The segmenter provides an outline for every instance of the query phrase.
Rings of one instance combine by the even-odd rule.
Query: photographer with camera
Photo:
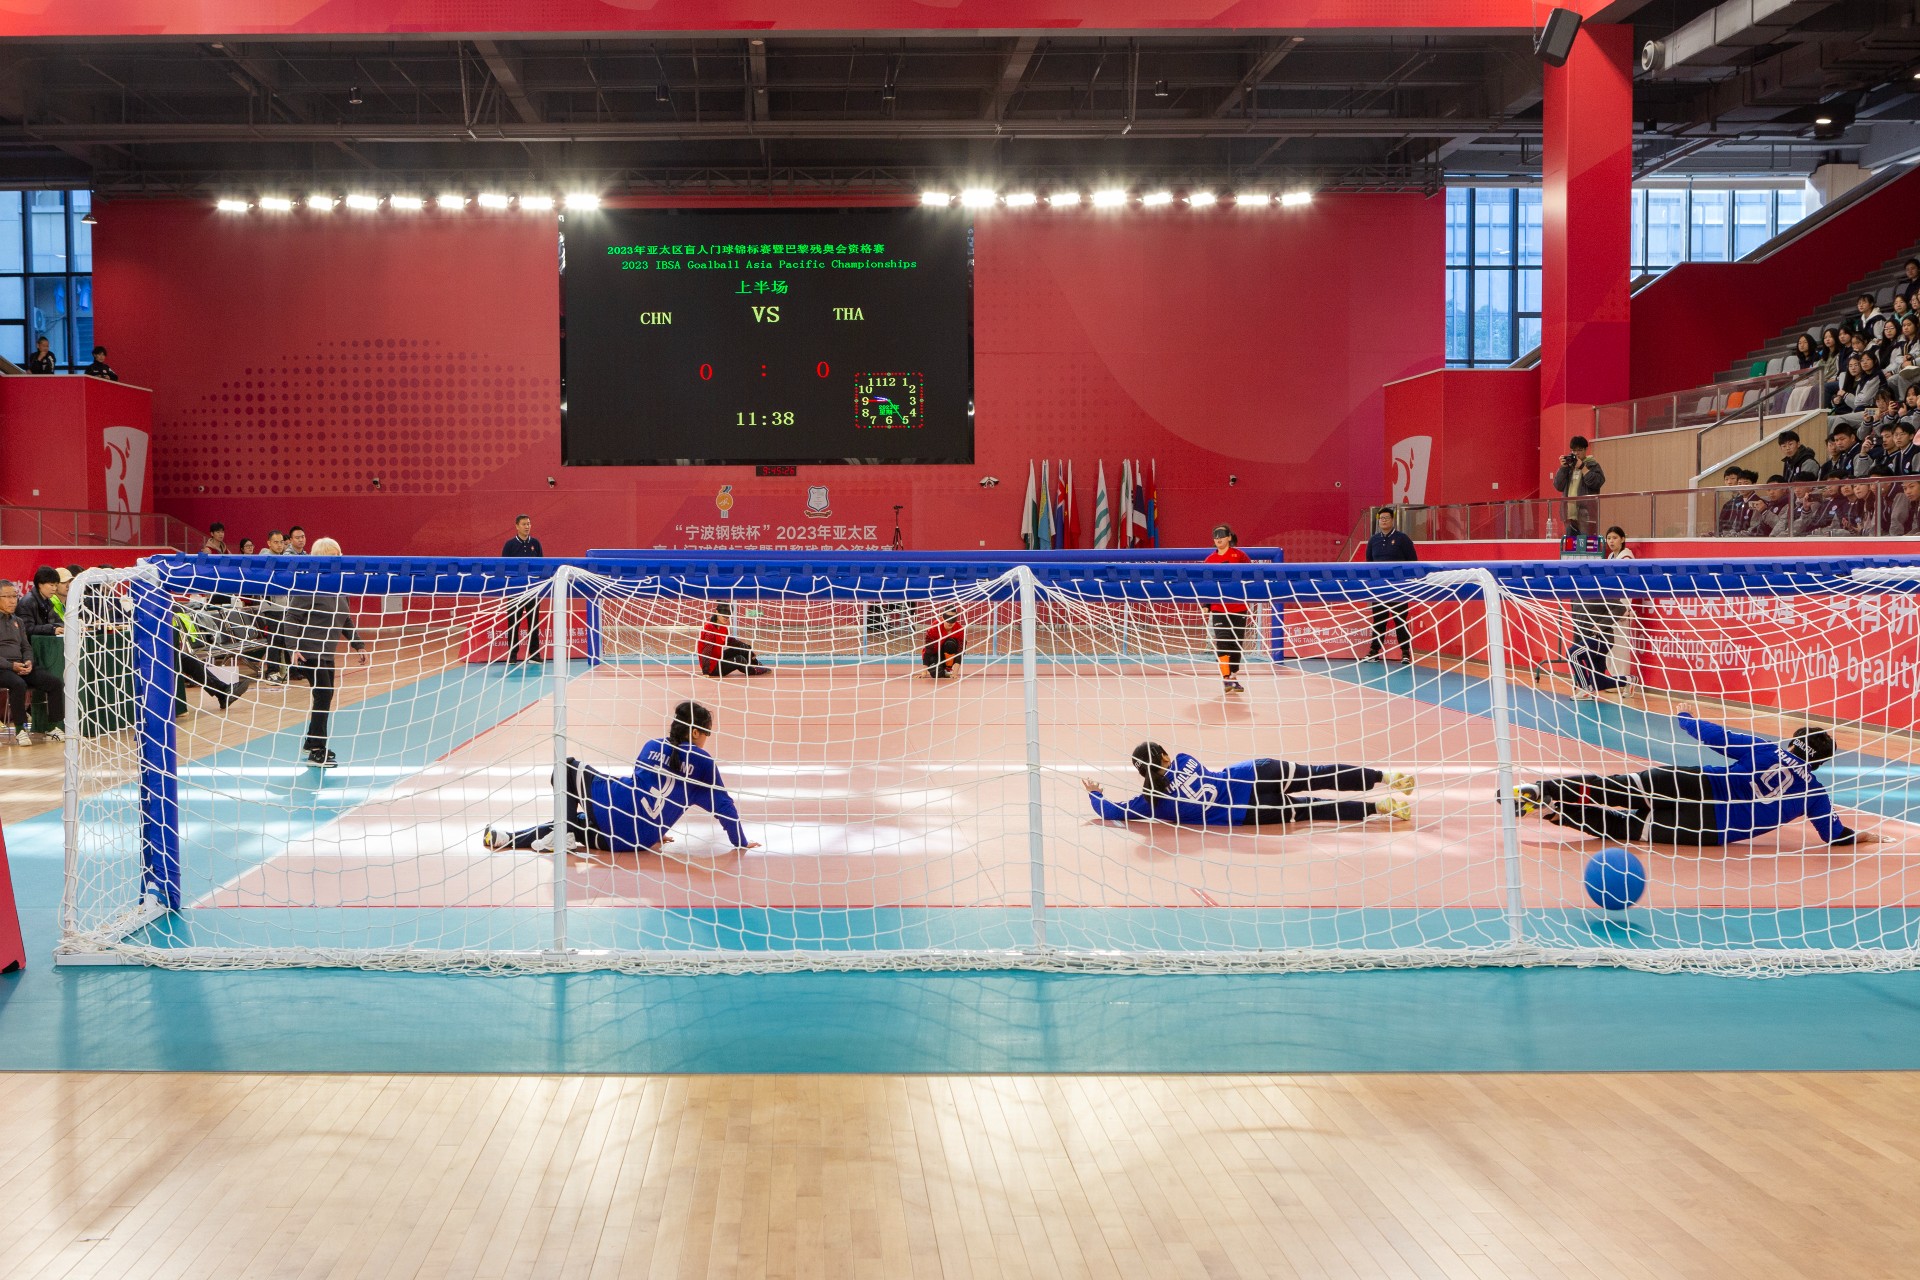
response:
[[[1552,479],[1554,489],[1572,499],[1587,499],[1601,491],[1605,481],[1605,475],[1598,461],[1589,454],[1589,441],[1584,436],[1573,436],[1569,443],[1569,452],[1563,455]],[[1585,532],[1598,526],[1598,502],[1577,501],[1568,503],[1565,513],[1567,532]]]

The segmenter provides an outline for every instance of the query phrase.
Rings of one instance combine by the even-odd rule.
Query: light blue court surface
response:
[[[0,1069],[448,1072],[1199,1072],[1811,1069],[1920,1069],[1920,974],[1807,976],[1762,980],[1606,970],[1507,969],[1215,976],[876,973],[653,977],[607,974],[481,977],[300,970],[223,973],[52,966],[62,870],[58,813],[44,814],[6,832],[29,951],[29,970],[0,977]],[[1677,736],[1664,716],[1520,692],[1515,711],[1520,723],[1646,755]],[[1485,715],[1475,683],[1424,670],[1313,663],[1327,674]],[[1857,758],[1837,763],[1844,804],[1903,810],[1907,781]],[[482,726],[429,719],[424,730],[378,738],[396,762],[430,759]],[[539,696],[541,681],[500,684],[482,719],[493,723]],[[277,734],[236,749],[255,761],[291,759],[292,737]],[[1905,913],[1869,922],[1847,918],[1876,937],[1913,929]],[[388,712],[377,701],[348,711],[375,723]],[[1463,941],[1497,941],[1462,921]],[[242,863],[260,851],[231,849]]]

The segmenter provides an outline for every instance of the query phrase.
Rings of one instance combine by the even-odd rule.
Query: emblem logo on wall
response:
[[[805,515],[812,518],[828,517],[832,514],[829,503],[829,493],[827,485],[812,485],[808,487]]]
[[[721,486],[714,499],[715,505],[723,519],[730,519],[730,512],[735,504],[731,483]]]
[[[1394,504],[1425,504],[1433,440],[1431,436],[1422,435],[1404,438],[1392,446],[1393,477],[1390,501]]]
[[[103,429],[103,446],[105,454],[105,491],[108,510],[114,514],[109,522],[109,537],[114,542],[135,542],[138,522],[136,517],[144,512],[144,487],[147,473],[148,433],[130,426],[111,426]]]

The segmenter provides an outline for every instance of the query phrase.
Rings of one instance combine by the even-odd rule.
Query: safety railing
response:
[[[1819,369],[1814,366],[1594,407],[1592,438],[1599,439],[1687,427],[1706,428],[1735,418],[1776,416],[1809,411],[1820,407]]]
[[[164,547],[185,551],[199,551],[204,538],[184,522],[164,514],[52,508],[34,508],[0,505],[0,546],[88,547],[93,546]]]

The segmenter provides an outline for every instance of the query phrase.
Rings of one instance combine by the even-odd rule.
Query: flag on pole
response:
[[[1038,515],[1037,510],[1036,478],[1033,461],[1029,462],[1029,474],[1022,511],[1021,532],[1021,539],[1024,550],[1037,550]]]
[[[1057,549],[1063,549],[1069,545],[1067,538],[1066,501],[1066,464],[1061,462],[1055,476],[1051,499],[1052,509],[1053,546]]]
[[[1104,471],[1104,460],[1097,462],[1097,482],[1092,547],[1097,550],[1107,549],[1112,538],[1112,526],[1107,484]]]
[[[1157,494],[1157,458],[1149,474],[1146,490],[1146,512],[1147,534],[1150,544],[1155,547],[1160,547],[1160,532],[1161,516]]]
[[[1065,504],[1066,517],[1065,532],[1065,545],[1070,548],[1076,548],[1080,545],[1081,533],[1074,490],[1072,466],[1070,460],[1066,465]]]
[[[1132,487],[1130,462],[1123,460],[1119,481],[1118,506],[1114,545],[1117,550],[1132,547]]]
[[[1048,462],[1042,460],[1040,474],[1040,498],[1038,506],[1036,549],[1051,549],[1055,546],[1052,513],[1050,468]]]
[[[1136,459],[1133,464],[1133,479],[1130,512],[1130,546],[1149,546],[1148,533],[1147,491],[1145,485],[1145,469]]]

